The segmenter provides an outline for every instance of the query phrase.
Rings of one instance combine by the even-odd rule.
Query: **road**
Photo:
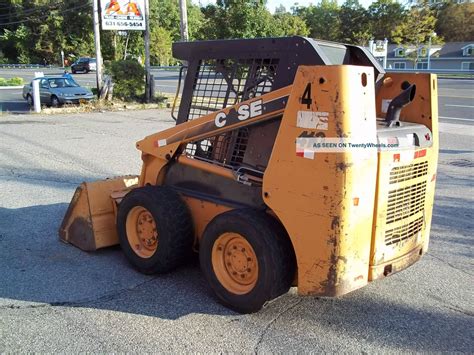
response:
[[[438,79],[439,109],[440,122],[462,122],[466,124],[474,124],[474,80],[452,79]],[[29,107],[21,96],[21,90],[0,90],[0,105],[3,111],[18,113],[29,112]],[[169,94],[175,94],[179,75],[178,71],[160,70],[153,70],[152,73],[155,78],[155,86],[157,91]],[[31,80],[34,75],[35,70],[31,69],[20,70],[0,69],[0,77],[8,78],[16,76],[22,77],[26,82]],[[95,73],[79,74],[74,75],[75,80],[81,85],[91,87],[95,86]],[[47,74],[62,74],[56,69],[48,69],[44,71]]]
[[[57,230],[76,186],[81,182],[140,171],[140,155],[133,143],[150,133],[173,125],[168,111],[151,110],[65,115],[0,115],[0,353],[35,352],[71,353],[86,352],[180,353],[189,352],[215,353],[296,352],[366,353],[407,352],[472,352],[474,342],[472,330],[474,325],[473,262],[474,197],[472,180],[474,163],[474,131],[463,121],[440,124],[441,147],[430,249],[420,262],[406,270],[342,297],[329,299],[297,296],[294,290],[278,299],[257,314],[239,315],[218,304],[209,290],[196,262],[165,276],[146,276],[133,271],[118,248],[111,248],[92,253],[86,253],[58,241]]]
[[[30,109],[26,102],[23,98],[21,89],[0,89],[0,112],[23,113],[29,113]],[[179,71],[159,70],[151,70],[155,78],[155,87],[156,91],[168,94],[175,94],[179,75]],[[4,78],[19,77],[23,78],[25,82],[30,82],[34,76],[34,72],[40,70],[36,69],[24,69],[20,70],[6,69],[0,69],[0,78]],[[95,87],[95,73],[90,73],[86,74],[77,74],[73,75],[75,80],[82,86],[89,87]],[[62,71],[55,69],[46,69],[41,71],[43,71],[45,75],[63,75]]]

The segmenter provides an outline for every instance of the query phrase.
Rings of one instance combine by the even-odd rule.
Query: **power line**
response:
[[[27,9],[22,8],[24,7],[16,6],[12,6],[14,7],[16,11],[0,15],[0,19],[2,17],[8,18],[6,17],[23,15],[24,16],[29,15],[36,12],[41,12],[41,11],[54,9],[56,7],[64,5],[64,3],[60,2],[56,3],[53,3],[45,5],[40,5]],[[11,11],[12,7],[10,7]]]
[[[5,23],[0,23],[0,27],[5,26],[13,25],[16,24],[20,24],[35,20],[41,19],[45,19],[48,17],[46,16],[47,17],[37,18],[39,17],[33,18],[29,18],[24,20],[16,21]],[[87,7],[88,7],[92,4],[90,3],[85,3],[85,4],[77,6],[72,8],[66,9],[59,11],[59,14],[63,14],[72,11]]]

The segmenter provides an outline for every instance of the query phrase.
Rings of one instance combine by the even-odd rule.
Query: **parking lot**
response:
[[[57,231],[75,188],[80,182],[139,172],[141,158],[133,143],[145,136],[174,124],[166,110],[156,110],[68,115],[0,115],[0,352],[220,352],[402,352],[471,352],[474,347],[473,247],[474,211],[473,203],[474,139],[472,100],[473,84],[462,81],[440,81],[440,117],[441,142],[436,199],[429,252],[411,268],[342,297],[329,299],[297,296],[294,289],[254,315],[239,315],[218,304],[208,288],[195,260],[185,267],[165,276],[145,276],[131,269],[119,248],[111,248],[87,254],[58,240]]]

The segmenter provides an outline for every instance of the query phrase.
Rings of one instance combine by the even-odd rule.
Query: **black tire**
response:
[[[71,68],[72,74],[76,74],[76,70],[72,69]]]
[[[226,306],[240,313],[252,313],[258,311],[268,302],[287,292],[291,286],[296,272],[296,259],[292,245],[284,228],[273,218],[263,212],[250,209],[243,209],[230,211],[219,215],[210,222],[203,235],[200,245],[200,262],[201,268],[209,284],[221,302]],[[231,292],[222,285],[215,273],[212,261],[212,252],[214,244],[219,237],[226,233],[236,233],[244,237],[254,250],[258,263],[258,275],[256,283],[247,294],[236,294]]]
[[[56,95],[52,95],[50,99],[51,105],[53,107],[59,107],[61,105],[59,100],[57,96]]]
[[[117,216],[117,228],[121,247],[127,259],[136,269],[145,274],[162,273],[166,273],[180,266],[190,259],[194,238],[192,218],[187,206],[182,200],[178,193],[169,188],[160,186],[145,186],[147,187],[137,188],[128,193],[120,203]],[[158,236],[158,242],[157,247],[152,256],[148,258],[144,258],[138,255],[132,248],[127,237],[126,224],[127,217],[132,208],[139,206],[146,208],[152,215],[156,224]]]
[[[26,98],[29,106],[32,107],[34,106],[34,102],[32,97],[29,93]]]

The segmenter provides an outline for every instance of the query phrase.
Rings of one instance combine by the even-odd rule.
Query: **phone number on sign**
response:
[[[106,20],[105,25],[110,26],[116,26],[133,28],[136,27],[143,28],[145,27],[143,22],[137,22],[119,21],[107,21]]]

